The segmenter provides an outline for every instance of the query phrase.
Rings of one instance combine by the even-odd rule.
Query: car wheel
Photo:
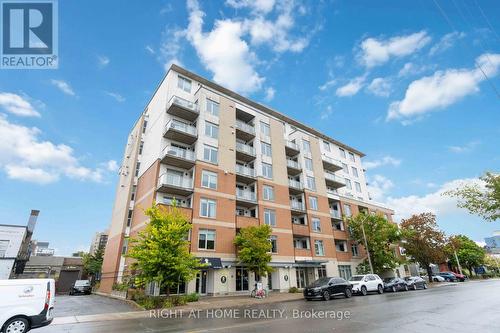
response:
[[[405,291],[408,291],[409,290],[408,285],[405,285],[404,288]]]
[[[24,333],[29,331],[29,323],[27,319],[20,317],[16,317],[18,318],[13,318],[11,319],[5,324],[3,332],[8,333]]]
[[[413,290],[417,290],[417,285],[415,284],[413,284]]]
[[[382,294],[383,293],[383,289],[382,285],[378,285],[378,286],[377,290],[378,294]]]
[[[452,280],[449,278],[445,278],[446,283],[447,282],[450,282]]]
[[[324,291],[323,294],[323,299],[326,301],[330,300],[330,293],[328,291]]]
[[[427,289],[427,285],[425,282],[423,285],[423,289]]]
[[[367,294],[367,290],[366,286],[362,286],[360,291],[362,296],[366,296]]]
[[[391,290],[392,292],[396,292],[396,287],[394,286],[392,286]]]
[[[352,297],[352,293],[351,289],[347,288],[345,292],[345,296],[346,298],[350,298]]]

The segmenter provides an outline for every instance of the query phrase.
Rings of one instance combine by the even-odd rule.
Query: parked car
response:
[[[349,282],[342,278],[338,277],[322,277],[312,283],[304,289],[303,293],[305,300],[317,299],[330,300],[332,296],[340,295],[344,295],[346,298],[350,298],[352,295],[352,286]]]
[[[72,286],[69,292],[69,295],[81,294],[90,295],[92,291],[92,289],[91,284],[89,280],[76,280],[74,284]]]
[[[463,282],[467,280],[469,278],[465,275],[450,271],[444,273],[449,273],[454,275],[458,281]]]
[[[45,326],[50,324],[53,319],[52,315],[55,302],[55,283],[53,279],[14,279],[10,280],[0,280],[0,332],[6,333],[9,332],[24,333],[34,328]]]
[[[433,275],[432,277],[432,281],[435,282],[444,282],[445,280],[445,278],[439,275]]]
[[[365,296],[369,292],[375,291],[382,295],[384,290],[383,285],[384,287],[384,283],[378,275],[374,274],[367,274],[365,275],[355,275],[350,278],[349,281],[351,284],[353,293],[358,294]]]
[[[458,280],[456,276],[453,273],[449,272],[441,272],[437,273],[437,275],[442,277],[448,282],[456,282]]]
[[[384,281],[384,291],[390,291],[394,292],[399,291],[405,290],[403,291],[408,291],[408,287],[407,283],[403,279],[396,277],[392,277],[390,278],[386,278],[382,281]]]
[[[406,284],[407,284],[409,289],[417,290],[418,288],[427,289],[427,285],[426,281],[422,278],[417,276],[412,276],[410,277],[406,277],[405,280]]]

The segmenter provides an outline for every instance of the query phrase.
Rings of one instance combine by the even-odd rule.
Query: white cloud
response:
[[[348,83],[336,89],[336,95],[340,97],[352,96],[358,93],[364,85],[366,79],[366,75],[364,75],[350,80]]]
[[[110,59],[106,56],[97,56],[98,64],[101,68],[105,67],[110,64]]]
[[[337,80],[336,79],[332,79],[325,82],[325,83],[318,87],[320,91],[325,91],[331,87],[337,84]]]
[[[441,53],[447,50],[452,47],[459,40],[465,37],[465,33],[461,32],[453,32],[445,35],[430,49],[429,54],[431,56]]]
[[[125,101],[127,99],[121,95],[117,93],[113,92],[105,91],[105,94],[113,98],[118,102],[121,103]]]
[[[146,45],[145,50],[151,54],[153,55],[157,52],[149,45]]]
[[[393,37],[389,39],[385,39],[368,38],[362,41],[360,47],[360,51],[358,54],[359,61],[367,67],[374,67],[386,63],[392,57],[400,57],[407,56],[421,49],[431,41],[431,36],[430,38],[424,30],[410,35],[399,36]]]
[[[254,67],[256,60],[255,54],[250,50],[248,45],[242,38],[244,32],[243,23],[226,19],[216,21],[212,30],[205,34],[202,29],[205,13],[200,9],[197,1],[193,0],[188,0],[189,20],[189,24],[187,30],[187,39],[191,42],[202,62],[214,75],[213,79],[217,82],[233,90],[245,93],[250,93],[260,89],[264,80],[256,71]]]
[[[321,120],[325,120],[329,118],[333,112],[333,110],[331,106],[327,106],[327,108],[323,111],[321,112],[320,117]]]
[[[19,95],[5,92],[0,92],[0,107],[4,109],[7,112],[18,116],[29,117],[40,117],[40,114],[30,102],[24,96],[24,98]]]
[[[483,54],[476,59],[476,68],[470,69],[449,69],[445,71],[437,71],[431,76],[424,77],[414,81],[408,86],[403,100],[392,102],[390,105],[386,120],[403,119],[407,120],[410,118],[421,116],[428,112],[446,108],[448,106],[457,102],[466,96],[475,93],[479,91],[479,84],[486,79],[482,72],[491,77],[497,75],[500,64],[500,54]]]
[[[388,155],[376,160],[363,162],[363,165],[365,169],[372,169],[388,165],[396,167],[400,165],[401,164],[401,160],[393,157],[389,155]]]
[[[383,201],[388,191],[390,191],[394,186],[393,182],[389,179],[382,175],[378,174],[368,178],[369,183],[368,187],[368,191],[372,199],[376,201]]]
[[[185,36],[185,31],[176,27],[177,28],[167,28],[164,32],[162,36],[162,42],[159,51],[159,59],[164,65],[164,70],[167,71],[173,63],[182,67],[182,63],[179,59],[182,47],[181,46],[181,41]],[[152,54],[155,54],[155,52],[151,47],[147,46],[146,50]]]
[[[236,9],[245,8],[249,8],[258,13],[261,13],[266,14],[272,11],[275,4],[275,0],[226,0],[227,5]]]
[[[70,178],[99,182],[103,181],[103,170],[98,168],[94,169],[83,167],[73,153],[73,149],[65,144],[55,144],[49,141],[40,140],[41,131],[36,128],[30,128],[9,122],[6,117],[0,114],[0,169],[4,170],[9,178],[42,184],[50,183],[56,181],[63,175]]]
[[[61,91],[66,94],[71,96],[75,96],[76,95],[74,91],[70,85],[66,82],[62,80],[57,80],[53,79],[52,78],[51,83],[55,86]]]
[[[398,73],[398,77],[406,77],[416,75],[424,72],[427,71],[435,69],[435,65],[428,64],[424,65],[420,64],[418,65],[414,63],[410,62],[408,62],[404,64],[404,65]]]
[[[109,160],[106,164],[107,169],[112,172],[114,172],[118,171],[119,167],[118,163],[114,160]]]
[[[387,78],[380,78],[380,77],[372,80],[372,82],[367,86],[368,91],[377,96],[382,97],[388,97],[392,91],[392,87],[391,80]]]
[[[264,99],[269,102],[270,101],[274,99],[275,93],[276,92],[274,88],[270,87],[266,89],[265,95]]]
[[[475,147],[479,145],[481,143],[478,141],[471,141],[461,146],[449,146],[448,148],[450,152],[457,153],[466,153],[472,151]]]

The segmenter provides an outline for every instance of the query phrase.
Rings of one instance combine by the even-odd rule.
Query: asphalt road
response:
[[[90,323],[65,325],[53,325],[36,330],[37,333],[52,332],[118,332],[122,333],[135,332],[265,332],[391,332],[437,332],[442,333],[451,332],[455,333],[466,332],[500,332],[500,280],[460,283],[455,285],[424,290],[394,293],[375,294],[364,297],[356,296],[350,299],[337,298],[328,302],[320,301],[296,301],[277,304],[260,305],[251,307],[226,309],[225,318],[212,318],[223,313],[208,310],[208,320],[206,311],[202,311],[197,318],[188,318],[188,313],[181,318],[170,318],[168,311],[162,314],[167,318],[159,319],[142,319],[94,322]],[[325,318],[308,319],[314,313]],[[265,316],[267,318],[255,318]]]
[[[94,295],[76,295],[72,296],[64,295],[57,295],[55,299],[54,316],[57,317],[61,317],[77,315],[87,315],[109,313],[133,311],[137,310],[136,308],[126,302],[119,300],[92,294]]]

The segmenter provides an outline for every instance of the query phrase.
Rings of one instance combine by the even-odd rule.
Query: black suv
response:
[[[342,278],[338,277],[322,277],[312,283],[304,289],[303,294],[305,299],[308,300],[317,299],[330,300],[332,296],[339,295],[343,295],[347,298],[350,298],[352,295],[352,286],[349,282]]]
[[[70,290],[69,295],[73,295],[81,293],[81,294],[90,295],[92,291],[92,289],[91,284],[89,280],[76,280]]]

